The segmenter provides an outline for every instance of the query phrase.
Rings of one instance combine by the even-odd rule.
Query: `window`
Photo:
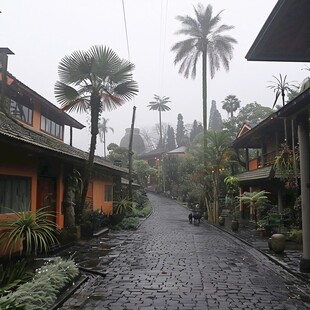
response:
[[[112,185],[105,185],[105,194],[104,201],[112,201],[112,197],[113,189]]]
[[[41,130],[60,139],[63,139],[63,126],[58,124],[55,122],[42,115],[41,116]]]
[[[30,209],[31,195],[31,177],[22,177],[14,176],[0,175],[0,214],[11,213],[14,211],[18,212]]]
[[[11,99],[10,102],[10,111],[11,115],[20,120],[28,124],[32,125],[33,113],[32,109],[26,106]]]

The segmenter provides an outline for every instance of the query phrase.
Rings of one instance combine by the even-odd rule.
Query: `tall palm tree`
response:
[[[215,73],[222,65],[227,72],[229,69],[229,62],[232,58],[233,52],[233,44],[238,43],[235,39],[221,33],[235,28],[224,24],[218,25],[221,19],[220,15],[222,11],[213,17],[213,9],[210,4],[205,8],[202,4],[198,4],[196,8],[194,6],[195,18],[188,16],[178,16],[175,18],[181,22],[182,28],[175,34],[182,34],[188,36],[188,38],[175,44],[171,49],[176,54],[174,64],[180,63],[179,73],[183,74],[187,79],[190,74],[192,78],[196,78],[197,64],[198,60],[202,55],[202,78],[203,100],[203,120],[204,134],[207,130],[207,60],[209,60],[209,66],[211,79],[214,77]],[[205,140],[204,145],[205,151],[207,142]],[[207,159],[205,154],[205,167]]]
[[[236,110],[240,108],[240,100],[234,95],[229,95],[222,101],[223,105],[222,108],[227,111],[227,112],[231,119],[233,118],[233,114]]]
[[[99,134],[100,141],[103,142],[104,152],[104,158],[106,158],[106,132],[107,134],[109,130],[113,132],[114,134],[114,129],[112,127],[108,127],[107,124],[109,120],[103,117],[102,118],[102,122],[98,124]]]
[[[159,111],[159,127],[160,135],[159,148],[161,149],[163,148],[162,129],[161,113],[167,111],[171,110],[169,106],[167,104],[172,101],[170,101],[170,98],[165,96],[161,97],[155,94],[154,96],[154,100],[156,101],[150,101],[148,107],[151,109],[149,110],[154,110]]]
[[[69,56],[65,56],[60,62],[58,68],[59,80],[55,85],[55,95],[57,100],[61,105],[61,110],[66,111],[90,112],[91,116],[91,138],[89,155],[83,179],[84,184],[80,203],[82,208],[85,204],[89,181],[91,177],[98,132],[98,126],[99,118],[104,109],[111,110],[120,106],[137,94],[138,90],[137,83],[132,80],[132,72],[134,65],[127,61],[120,59],[114,51],[108,47],[98,46],[93,46],[87,51],[75,51]]]

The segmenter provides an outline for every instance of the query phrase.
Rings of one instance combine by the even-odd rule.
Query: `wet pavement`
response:
[[[307,282],[296,277],[272,261],[263,253],[250,246],[252,235],[248,233],[247,238],[249,245],[238,239],[242,234],[241,230],[238,236],[234,236],[205,222],[197,225],[187,223],[188,210],[174,201],[152,194],[148,194],[154,208],[153,214],[141,224],[137,231],[125,232],[114,232],[69,249],[66,254],[71,255],[76,252],[75,256],[88,278],[65,302],[60,309],[135,309],[139,310],[210,309],[310,309],[310,291]]]

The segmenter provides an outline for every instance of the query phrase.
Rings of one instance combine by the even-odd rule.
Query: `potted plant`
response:
[[[238,217],[239,215],[237,211],[238,207],[238,204],[236,207],[236,202],[235,195],[237,194],[239,186],[239,179],[233,176],[229,176],[224,179],[224,183],[226,187],[227,191],[227,193],[225,199],[225,203],[228,208],[232,211],[232,216],[231,227],[232,231],[236,232],[239,228],[239,224]]]
[[[261,220],[257,221],[257,230],[260,237],[264,237],[266,234],[266,226],[268,225],[268,221],[266,220]]]
[[[26,210],[19,212],[12,211],[12,214],[8,215],[8,218],[1,223],[0,239],[0,243],[5,252],[10,256],[15,252],[19,252],[19,254],[28,257],[32,257],[41,254],[45,254],[50,250],[59,244],[57,237],[58,231],[55,222],[50,218],[56,216],[42,208],[41,209],[34,211],[26,211]]]
[[[294,188],[297,186],[295,181],[295,177],[298,172],[299,166],[299,155],[298,148],[295,148],[295,150],[290,149],[288,145],[285,143],[283,143],[280,150],[279,155],[275,157],[275,161],[273,167],[275,171],[275,174],[282,180],[286,181],[285,187],[291,186]]]
[[[132,212],[133,208],[133,202],[127,199],[128,198],[124,198],[117,201],[113,202],[113,207],[112,212],[114,212],[110,215],[110,219],[113,225],[118,223],[122,221],[126,214],[128,214]]]

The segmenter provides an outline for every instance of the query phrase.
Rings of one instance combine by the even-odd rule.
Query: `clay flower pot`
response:
[[[239,224],[238,220],[232,220],[231,224],[231,228],[233,232],[237,232],[239,228]]]
[[[270,245],[272,249],[276,254],[280,254],[284,252],[285,248],[285,246],[286,240],[285,235],[281,234],[274,234],[271,236]]]

